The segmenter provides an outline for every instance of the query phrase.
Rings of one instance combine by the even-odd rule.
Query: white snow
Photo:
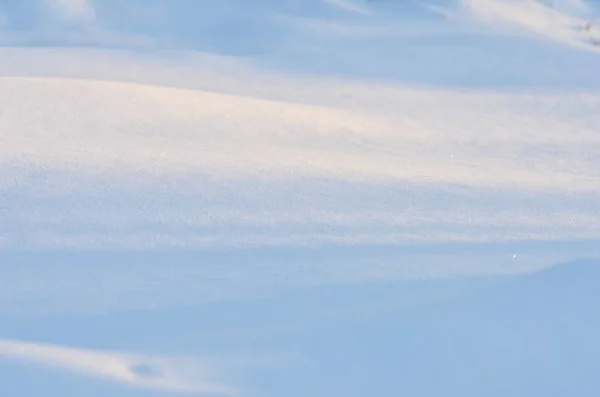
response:
[[[214,13],[193,22],[209,41],[185,42],[182,31],[167,23],[169,16],[187,24],[183,6],[152,3],[144,13],[164,16],[146,21],[157,29],[139,31],[114,19],[119,4],[87,2],[44,3],[42,9],[52,7],[72,13],[94,12],[86,27],[51,28],[53,37],[60,43],[72,43],[70,34],[77,30],[79,44],[101,32],[117,39],[134,35],[152,45],[165,45],[166,30],[173,41],[171,49],[153,48],[148,53],[101,48],[57,48],[44,45],[37,33],[48,32],[42,21],[25,32],[16,22],[35,17],[22,8],[6,7],[6,40],[17,46],[24,41],[36,44],[31,48],[0,48],[0,187],[2,194],[0,246],[6,249],[148,249],[340,244],[388,244],[587,239],[599,237],[599,205],[600,97],[593,67],[600,64],[596,53],[533,40],[515,24],[552,37],[577,41],[566,32],[593,12],[588,7],[527,1],[474,0],[465,3],[315,2],[305,3],[258,3],[254,6],[224,3],[209,9]],[[243,31],[215,29],[214,17],[223,24],[240,17],[240,28],[252,28],[249,53],[241,57]],[[275,31],[286,37],[284,45],[269,41]],[[321,59],[338,66],[321,69]],[[498,28],[496,21],[511,22]]]
[[[325,105],[299,104],[206,92],[108,82],[22,78],[5,78],[0,80],[3,127],[2,164],[15,166],[31,164],[46,169],[69,170],[96,170],[198,173],[225,178],[267,176],[277,178],[326,177],[347,180],[382,180],[428,184],[455,183],[481,188],[548,189],[576,192],[596,191],[600,186],[596,174],[598,159],[580,156],[587,150],[598,150],[600,142],[596,127],[600,122],[600,115],[593,110],[600,105],[600,94],[522,95],[483,93],[461,93],[403,88],[377,90],[377,86],[360,89],[379,93],[355,101],[335,100]],[[357,95],[349,88],[343,87],[351,95]],[[527,151],[529,156],[515,155]]]
[[[594,265],[529,278],[504,278],[461,284],[392,284],[393,293],[364,304],[365,284],[473,275],[512,275],[537,271],[558,263],[600,257],[600,50],[595,2],[580,0],[411,0],[228,0],[218,1],[24,0],[0,5],[0,216],[0,395],[39,395],[43,388],[30,380],[29,363],[131,387],[111,389],[120,397],[151,393],[234,394],[253,389],[261,396],[383,395],[381,377],[403,357],[410,394],[439,395],[435,381],[421,394],[416,383],[429,378],[434,362],[442,386],[462,396],[490,395],[485,389],[503,381],[493,374],[512,374],[514,346],[531,346],[531,360],[508,390],[519,390],[521,378],[536,396],[549,379],[559,385],[560,362],[548,371],[544,357],[558,358],[561,346],[542,344],[564,332],[591,343],[599,325],[580,308],[592,308]],[[282,365],[255,381],[233,376],[234,360],[201,358],[299,352],[315,360],[295,374]],[[577,321],[575,329],[550,314],[553,307]],[[307,291],[301,302],[278,301],[292,291]],[[481,369],[482,385],[468,377],[470,367]],[[91,397],[107,392],[89,385],[80,387]],[[524,318],[553,322],[552,327],[532,326]],[[69,388],[59,382],[49,383],[56,396]],[[579,378],[582,385],[597,393],[593,378]],[[337,288],[343,283],[357,293],[349,298]],[[456,329],[448,315],[466,318]],[[499,332],[490,332],[486,325],[497,321]],[[253,361],[241,371],[257,372]],[[564,290],[560,274],[572,282]],[[539,291],[549,301],[535,300]]]
[[[525,234],[531,238],[594,237],[600,224],[596,205],[557,207],[561,200],[590,202],[600,187],[598,175],[600,142],[598,133],[600,97],[592,92],[528,93],[469,92],[377,84],[325,83],[320,87],[302,88],[302,82],[289,77],[279,82],[298,94],[299,102],[284,98],[259,98],[255,92],[274,90],[273,85],[254,83],[244,95],[107,81],[55,78],[12,77],[0,79],[0,110],[3,126],[0,149],[3,192],[19,191],[23,199],[4,214],[23,229],[19,234],[9,225],[0,233],[3,247],[16,248],[26,239],[28,247],[119,247],[184,246],[188,248],[229,244],[342,242],[481,241],[516,239]],[[37,197],[55,198],[65,209],[38,212]],[[62,225],[72,224],[75,219],[88,225],[76,236],[60,231]],[[122,224],[141,221],[156,225],[122,234]],[[223,235],[219,226],[238,224],[242,229]],[[385,194],[358,193],[364,183]],[[444,192],[446,204],[441,208],[432,196]],[[171,184],[168,196],[160,192],[160,184]],[[552,202],[544,210],[534,202]],[[488,203],[491,196],[501,198],[499,203]],[[194,229],[214,229],[200,235]]]
[[[597,26],[593,26],[592,20],[584,18],[588,10],[584,3],[578,2],[571,2],[564,7],[556,7],[555,3],[560,6],[562,1],[547,3],[531,0],[465,0],[465,4],[475,17],[493,25],[501,24],[508,28],[518,26],[530,30],[544,37],[589,49],[600,50],[600,31]],[[590,24],[590,29],[585,27]]]
[[[13,340],[0,339],[0,358],[6,358],[48,366],[79,373],[89,376],[103,378],[110,381],[128,384],[146,389],[190,393],[195,394],[226,395],[234,394],[234,390],[211,379],[210,364],[203,363],[199,360],[179,359],[174,358],[99,351]]]

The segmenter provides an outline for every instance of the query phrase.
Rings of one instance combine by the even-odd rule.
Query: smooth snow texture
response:
[[[561,3],[569,3],[568,1],[562,1],[545,3],[540,1],[526,0],[465,0],[465,4],[474,16],[492,24],[516,25],[530,30],[548,38],[590,49],[600,49],[600,29],[594,25],[590,19],[582,18],[580,14],[589,15],[588,9],[585,4],[574,1],[561,7]],[[585,28],[588,23],[592,24],[589,29]],[[559,6],[557,9],[554,3]]]
[[[600,389],[596,363],[600,351],[598,306],[600,274],[600,262],[591,260],[562,264],[532,274],[507,277],[412,280],[345,286],[324,286],[283,291],[276,296],[259,300],[250,299],[201,305],[177,304],[161,308],[100,314],[87,312],[79,315],[47,316],[29,321],[14,320],[0,325],[3,335],[20,335],[28,340],[53,339],[57,344],[101,345],[120,351],[125,346],[134,351],[169,351],[202,356],[208,350],[227,355],[243,351],[267,351],[269,357],[278,357],[287,352],[285,359],[266,360],[267,366],[250,367],[251,377],[230,377],[243,395],[306,397],[330,397],[334,390],[348,396],[385,395],[395,391],[413,391],[424,397],[448,396],[538,396],[550,390],[562,390],[568,395],[595,397]],[[78,391],[92,397],[110,395],[125,397],[147,396],[147,389],[136,392],[126,388],[107,390],[93,382],[54,384],[38,372],[37,383],[29,382],[16,390],[27,396],[49,384],[54,395],[70,394],[76,383]],[[0,391],[26,377],[31,368],[22,368],[17,378],[5,376]],[[168,396],[167,392],[154,391],[153,395]],[[566,245],[562,248],[579,249],[577,245]]]
[[[471,20],[443,18],[420,2],[303,2],[215,3],[198,14],[198,3],[147,2],[148,12],[157,12],[162,19],[132,25],[131,14],[110,1],[94,5],[95,18],[89,25],[114,35],[141,34],[154,41],[169,36],[173,41],[164,49],[147,52],[44,48],[1,49],[0,77],[0,246],[9,249],[103,249],[196,248],[250,245],[388,244],[533,240],[596,239],[599,232],[599,96],[593,90],[600,86],[595,69],[600,63],[596,53],[572,49],[473,24]],[[46,15],[12,3],[4,8],[8,19],[7,34],[28,34],[46,26],[41,21]],[[341,9],[340,5],[362,7],[369,15]],[[485,9],[513,4],[478,2]],[[451,9],[459,3],[439,2],[433,7]],[[66,30],[85,36],[88,32],[79,25]],[[45,44],[31,36],[31,46]],[[254,45],[244,47],[242,35]],[[183,40],[200,37],[206,42]]]
[[[593,93],[530,93],[456,92],[447,90],[332,82],[304,91],[296,102],[284,91],[259,97],[262,85],[255,83],[247,93],[225,93],[116,82],[47,78],[0,77],[0,117],[3,127],[0,137],[0,152],[3,223],[0,227],[0,244],[5,247],[70,248],[105,248],[194,247],[261,244],[378,243],[515,240],[521,238],[539,239],[596,238],[600,224],[597,200],[600,139],[598,134],[600,97]],[[288,77],[289,87],[301,86],[301,82]],[[266,83],[262,88],[267,93],[274,87]]]
[[[581,157],[582,151],[600,147],[600,139],[595,128],[600,124],[600,116],[593,109],[600,105],[600,97],[592,94],[557,96],[478,94],[460,94],[437,91],[398,90],[386,99],[389,103],[373,103],[363,109],[307,106],[217,94],[115,83],[5,78],[0,80],[3,129],[0,157],[3,165],[34,164],[39,167],[63,170],[77,169],[138,170],[160,172],[200,172],[215,176],[254,175],[329,177],[357,180],[384,178],[399,181],[435,183],[460,183],[475,187],[541,188],[585,192],[600,189],[600,181],[596,178],[597,158]],[[515,156],[527,150],[529,156]]]
[[[600,245],[597,240],[578,242],[531,242],[526,240],[520,243],[488,244],[422,244],[402,245],[362,244],[314,247],[271,247],[244,249],[227,246],[219,250],[185,250],[129,252],[51,252],[7,253],[0,255],[3,276],[0,282],[0,315],[7,319],[46,318],[61,315],[86,315],[91,316],[107,313],[178,306],[200,306],[217,302],[240,301],[276,296],[286,291],[315,286],[340,285],[357,285],[398,280],[455,278],[473,275],[511,275],[531,272],[545,268],[551,264],[578,258],[600,257]]]
[[[596,51],[596,42],[600,36],[596,27],[588,31],[583,28],[593,20],[593,14],[587,5],[576,0],[561,0],[552,2],[521,0],[407,1],[314,0],[300,1],[258,1],[254,2],[228,1],[214,2],[198,0],[194,2],[155,0],[142,2],[106,0],[101,2],[78,0],[24,0],[21,5],[9,4],[4,7],[7,21],[4,34],[0,30],[0,42],[22,45],[77,45],[128,48],[183,48],[209,52],[256,56],[291,68],[306,64],[323,62],[323,54],[328,54],[330,61],[338,62],[350,56],[353,62],[360,61],[360,53],[367,59],[403,58],[394,41],[403,37],[446,44],[458,35],[463,36],[456,49],[461,50],[460,42],[467,42],[476,37],[472,34],[493,34],[498,31],[524,37],[528,30],[540,36],[569,45]],[[348,37],[358,39],[349,47]],[[372,37],[380,37],[381,41],[371,42]],[[446,50],[440,47],[438,53]],[[385,69],[379,69],[379,76]]]
[[[23,362],[48,366],[71,372],[153,390],[215,395],[220,394],[232,394],[233,390],[216,382],[213,378],[210,366],[198,360],[181,360],[159,357],[99,351],[36,343],[32,343],[24,341],[0,339],[0,358],[18,360]]]
[[[324,0],[328,3],[336,6],[345,11],[368,15],[370,13],[368,9],[365,5],[355,1],[343,0]]]
[[[91,0],[46,0],[47,6],[48,7],[60,13],[62,17],[68,20],[78,20],[93,19],[94,13],[94,7]]]
[[[478,397],[551,395],[598,396],[598,261],[517,278],[507,276],[542,269],[558,262],[600,257],[600,57],[594,42],[593,3],[568,0],[549,2],[506,0],[327,0],[26,0],[0,2],[0,44],[0,73],[0,395],[168,396],[177,393],[304,397],[408,395]],[[264,369],[255,357],[299,358]],[[496,275],[489,279],[441,280],[464,275]]]
[[[600,104],[600,96],[592,94],[532,95],[457,93],[429,90],[398,89],[379,102],[367,103],[361,110],[349,105],[313,106],[203,92],[106,82],[42,79],[2,78],[0,99],[3,125],[1,152],[2,165],[28,165],[59,170],[91,169],[148,171],[160,173],[195,172],[217,176],[329,177],[350,180],[386,179],[396,181],[428,183],[460,183],[471,187],[548,189],[583,193],[599,190],[600,181],[597,177],[598,158],[581,155],[600,148],[600,137],[597,132],[600,116],[595,110]]]

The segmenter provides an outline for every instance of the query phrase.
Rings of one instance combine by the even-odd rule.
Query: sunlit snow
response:
[[[203,395],[312,396],[597,396],[600,391],[596,368],[599,345],[600,192],[600,3],[594,0],[83,0],[21,0],[0,2],[0,396],[92,396]]]

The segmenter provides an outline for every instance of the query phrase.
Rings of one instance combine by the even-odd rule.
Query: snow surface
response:
[[[600,388],[595,372],[599,333],[600,183],[600,3],[581,0],[371,0],[21,0],[0,4],[0,396],[101,396],[174,395],[349,396],[410,394],[422,396],[597,396]]]

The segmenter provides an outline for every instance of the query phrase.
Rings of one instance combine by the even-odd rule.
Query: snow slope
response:
[[[592,239],[598,234],[598,134],[600,97],[592,92],[540,93],[457,92],[439,89],[333,81],[321,86],[302,86],[302,81],[287,77],[275,83],[245,83],[245,79],[234,80],[238,87],[250,86],[246,92],[226,93],[94,80],[12,77],[0,79],[3,128],[1,154],[5,210],[1,238],[4,248],[88,248],[197,247],[253,244],[388,243],[463,241],[506,241],[520,239]],[[291,92],[276,93],[281,83]],[[264,99],[258,96],[261,91],[271,93]]]
[[[397,395],[400,390],[417,395],[543,395],[560,389],[564,395],[598,395],[593,356],[597,351],[596,281],[600,246],[600,58],[595,44],[597,3],[576,1],[480,0],[459,1],[259,0],[209,2],[204,0],[26,0],[0,3],[0,135],[0,395],[164,396],[180,393],[280,396]],[[580,262],[590,260],[522,276],[562,262]]]
[[[237,386],[245,394],[304,396],[328,396],[334,391],[357,397],[368,393],[385,394],[398,390],[413,391],[424,396],[437,396],[442,391],[453,396],[502,395],[528,396],[559,390],[558,395],[594,396],[599,388],[594,365],[600,346],[597,336],[600,327],[597,306],[598,260],[562,264],[529,275],[484,279],[429,280],[314,288],[283,292],[273,299],[245,300],[209,305],[175,305],[165,309],[138,310],[74,316],[53,316],[40,319],[16,320],[0,328],[4,335],[91,347],[105,351],[101,356],[126,361],[127,354],[114,355],[111,351],[121,349],[206,358],[203,363],[225,372],[223,380]],[[49,386],[58,394],[72,392],[73,385],[90,396],[100,396],[109,393],[125,396],[146,396],[149,390],[129,391],[95,382],[77,383],[38,375],[39,386]],[[14,375],[0,384],[0,391],[19,390],[27,394],[35,393],[36,387]],[[80,371],[92,367],[81,361],[67,370]],[[77,356],[73,350],[52,347],[53,352]],[[38,361],[41,354],[31,354],[30,359]],[[98,353],[94,350],[76,353],[90,355]],[[3,340],[1,345],[23,343]]]
[[[354,100],[337,99],[330,104],[315,105],[280,102],[214,93],[104,82],[65,80],[4,78],[0,82],[3,94],[0,98],[5,126],[3,133],[2,160],[4,165],[32,162],[40,167],[67,171],[88,169],[129,170],[169,173],[200,173],[215,176],[252,176],[334,178],[349,180],[387,179],[395,182],[462,183],[472,187],[549,189],[582,192],[598,190],[597,157],[580,155],[587,150],[597,151],[600,143],[596,128],[600,117],[594,110],[600,105],[600,97],[591,93],[563,95],[518,95],[486,93],[458,93],[435,90],[395,89]],[[376,91],[376,86],[359,89]],[[37,109],[33,116],[28,109]]]

